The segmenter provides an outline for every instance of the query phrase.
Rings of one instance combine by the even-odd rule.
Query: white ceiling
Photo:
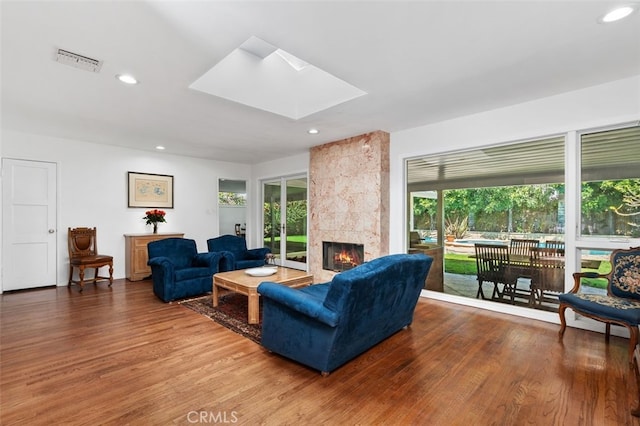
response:
[[[312,146],[376,130],[395,131],[535,99],[640,74],[640,12],[616,24],[598,24],[598,19],[618,1],[377,1],[231,2],[211,1],[1,1],[2,69],[2,128],[149,150],[160,144],[170,153],[252,164],[302,152]],[[253,35],[302,59],[365,91],[365,95],[298,120],[294,120],[190,89],[189,85]],[[59,48],[104,61],[100,73],[92,73],[55,62],[55,52]],[[141,82],[135,86],[125,86],[114,78],[115,74],[132,72]],[[311,126],[320,129],[318,136],[305,133]]]

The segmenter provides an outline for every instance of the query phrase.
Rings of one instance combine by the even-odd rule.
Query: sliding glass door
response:
[[[276,258],[276,263],[284,266],[306,270],[307,254],[307,176],[293,176],[280,178],[263,182],[263,214],[264,246],[269,247]]]

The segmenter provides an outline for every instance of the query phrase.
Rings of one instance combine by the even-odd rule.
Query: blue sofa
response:
[[[267,247],[252,249],[247,249],[246,241],[244,238],[232,235],[223,235],[218,237],[207,240],[208,252],[220,252],[221,257],[219,268],[220,272],[264,266],[266,261],[266,255],[272,251]]]
[[[411,324],[415,308],[433,259],[423,254],[396,254],[378,258],[336,275],[331,282],[313,285],[302,289],[293,289],[281,284],[266,282],[261,283],[257,290],[263,300],[262,345],[267,349],[320,371],[324,376],[393,334]]]
[[[219,271],[220,253],[197,253],[196,241],[190,239],[176,238],[168,238],[148,243],[148,265],[151,266],[154,294],[166,303],[178,299],[204,294],[212,291],[212,276]]]

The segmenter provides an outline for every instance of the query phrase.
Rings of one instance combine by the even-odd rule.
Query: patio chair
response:
[[[629,361],[632,362],[634,350],[638,341],[640,318],[640,246],[635,248],[614,250],[610,257],[612,271],[608,274],[600,274],[592,272],[579,272],[573,274],[574,285],[570,292],[559,295],[560,304],[559,313],[561,324],[559,334],[561,339],[566,329],[565,310],[570,308],[579,314],[588,317],[606,324],[605,336],[607,343],[610,336],[610,328],[611,324],[623,326],[629,330]],[[608,279],[607,294],[585,294],[579,292],[582,278],[604,278]]]
[[[552,240],[545,240],[544,245],[545,248],[555,249],[561,251],[564,255],[565,245],[564,241]]]
[[[517,282],[517,278],[510,274],[508,269],[509,265],[509,249],[506,245],[494,244],[482,244],[474,243],[477,270],[478,290],[476,298],[480,298],[485,299],[483,288],[483,281],[492,282],[494,286],[491,299],[502,298],[505,294],[511,295],[512,301],[515,293],[515,287]],[[503,285],[502,291],[500,291],[499,284]]]
[[[510,239],[509,249],[510,269],[512,274],[522,277],[527,278],[531,277],[530,261],[532,256],[531,249],[539,247],[539,241],[534,239]]]
[[[531,254],[531,249],[539,247],[539,241],[534,239],[511,239],[509,246],[509,252],[511,263],[512,264],[522,263],[524,265],[528,265],[530,260]]]
[[[552,301],[557,302],[557,294],[564,292],[565,272],[565,268],[564,251],[556,248],[545,247],[531,248],[531,277],[529,306],[534,307],[542,307],[543,301]]]

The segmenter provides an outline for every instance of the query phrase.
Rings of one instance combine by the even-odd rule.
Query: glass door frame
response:
[[[287,183],[294,180],[304,180],[306,184],[305,189],[306,194],[305,197],[307,208],[304,229],[305,236],[308,239],[308,219],[309,215],[308,206],[309,206],[308,193],[308,174],[300,174],[290,175],[261,180],[261,211],[260,215],[263,243],[266,248],[270,245],[264,244],[265,234],[265,204],[270,203],[270,200],[266,200],[266,196],[265,185],[278,185],[280,188],[279,201],[281,205],[287,205],[288,186]],[[287,259],[286,254],[283,258],[282,253],[288,253],[287,242],[287,208],[281,209],[280,214],[280,223],[278,224],[280,233],[280,238],[279,251],[280,255],[276,254],[275,261],[277,265],[302,270],[308,270],[308,262],[304,262]],[[308,240],[305,246],[305,254],[304,258],[307,259],[308,253]]]

